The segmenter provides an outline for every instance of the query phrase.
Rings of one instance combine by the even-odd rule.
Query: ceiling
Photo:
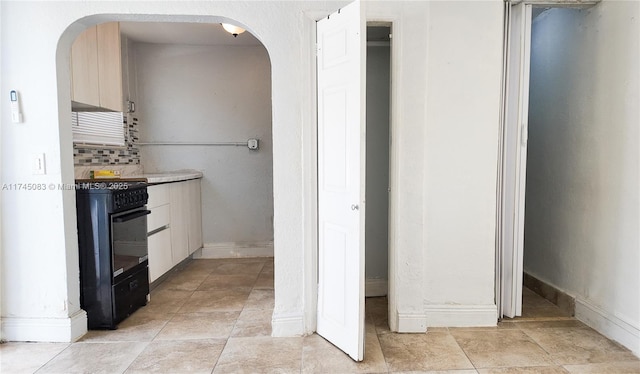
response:
[[[142,42],[160,44],[214,45],[236,45],[234,46],[263,45],[249,31],[245,32],[235,37],[224,30],[219,23],[189,23],[167,22],[120,22],[120,28],[121,34],[136,42]]]
[[[224,30],[219,23],[192,23],[170,22],[120,22],[120,28],[121,34],[136,42],[160,44],[212,45],[233,45],[238,46],[261,45],[263,44],[249,32],[245,32],[235,37]],[[389,36],[390,28],[387,26],[367,26],[367,41],[389,41]]]

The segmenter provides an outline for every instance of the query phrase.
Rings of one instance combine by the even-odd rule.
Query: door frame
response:
[[[62,56],[70,56],[72,44],[81,32],[102,22],[142,22],[148,16],[153,15],[146,11],[139,14],[122,14],[118,13],[110,14],[104,17],[98,14],[92,13],[74,20],[69,27],[60,33],[56,50],[55,66],[58,74],[56,88],[57,97],[60,102],[71,101],[70,88],[70,60]],[[217,24],[231,20],[237,24],[242,25],[249,32],[255,36],[255,31],[241,22],[225,16],[216,14],[202,15],[190,13],[186,14],[178,14],[170,12],[152,21],[152,23],[171,23],[192,22],[196,20],[205,24]],[[71,149],[71,127],[63,128],[62,123],[70,123],[71,108],[62,108],[63,104],[57,111],[58,127],[69,135],[59,142],[60,147]],[[73,340],[86,334],[86,313],[81,307],[78,312],[68,318],[72,319],[70,332]],[[267,53],[271,70],[270,84],[271,88],[271,106],[270,115],[273,122],[274,110],[273,89],[274,75],[273,71],[274,61],[272,54],[273,47],[259,38],[259,42],[263,46]],[[72,242],[77,243],[75,195],[71,203],[65,200],[63,204],[63,210],[72,212],[73,224]],[[78,277],[77,280],[68,280],[66,284],[70,291],[79,291],[80,281]],[[67,259],[77,257],[77,247],[67,246],[65,252]],[[73,161],[69,164],[62,160],[60,165],[63,169],[70,167],[72,178],[74,168]],[[0,272],[3,260],[2,244],[0,240]],[[78,272],[79,267],[76,263],[75,268],[67,268],[67,272]],[[2,328],[5,323],[0,323],[0,340],[2,340],[4,332]],[[0,287],[0,308],[3,304],[2,291]],[[71,226],[65,221],[64,225],[66,230]],[[68,175],[63,171],[63,183]],[[308,24],[309,30],[315,30],[315,22],[312,29]],[[273,141],[273,125],[270,134]],[[309,123],[314,124],[311,114]],[[308,186],[303,182],[303,190]],[[71,303],[79,303],[79,298]],[[275,165],[272,159],[271,168]],[[308,172],[303,168],[306,177]],[[0,314],[0,322],[3,322],[2,318]],[[270,323],[273,327],[274,320]],[[312,44],[308,44],[309,50]],[[2,278],[0,273],[0,282]]]
[[[399,158],[396,138],[399,139],[399,125],[400,121],[398,108],[400,99],[398,87],[399,77],[401,73],[401,64],[399,63],[401,35],[400,21],[397,17],[379,16],[367,16],[365,22],[366,26],[380,24],[389,27],[392,36],[390,42],[390,57],[389,118],[389,158],[388,231],[388,252],[387,256],[388,266],[387,292],[388,306],[388,320],[390,331],[398,332],[397,286],[395,280],[398,272],[396,260],[398,251],[397,226],[399,209],[397,195],[399,184],[398,172],[399,168]],[[366,258],[366,247],[365,249],[365,260]]]
[[[499,320],[504,317],[505,283],[512,286],[510,298],[516,315],[521,315],[522,307],[524,237],[526,186],[526,179],[520,176],[526,172],[526,153],[523,160],[519,159],[523,142],[527,143],[528,131],[529,86],[530,72],[529,68],[532,18],[524,29],[524,33],[518,50],[510,50],[513,34],[511,27],[511,11],[513,6],[520,5],[531,9],[524,11],[525,16],[532,16],[531,8],[547,7],[560,8],[588,8],[597,4],[602,0],[506,0],[504,4],[503,75],[502,84],[499,133],[496,224],[495,284],[495,299]],[[526,59],[523,73],[520,82],[526,81],[526,91],[520,84],[516,93],[508,91],[510,60],[513,54],[519,54]],[[516,186],[516,200],[512,209],[505,210],[506,194],[505,185],[509,161],[508,157],[516,157],[514,174],[517,180],[511,180]],[[515,123],[507,123],[508,100],[519,102],[527,114],[527,118]],[[516,142],[516,151],[509,155],[507,151],[509,140],[508,136],[509,130],[518,134],[511,140]],[[506,240],[508,227],[505,223],[508,216],[515,221],[513,226],[511,240]],[[513,294],[521,299],[514,301]]]
[[[394,16],[377,15],[373,16],[366,14],[365,25],[379,23],[390,26],[392,35],[390,46],[390,78],[389,159],[389,201],[388,224],[388,318],[390,330],[394,332],[398,331],[397,295],[395,277],[397,265],[396,261],[398,248],[397,244],[398,200],[395,191],[398,191],[399,181],[398,175],[399,165],[399,157],[395,139],[399,139],[399,125],[400,121],[398,107],[399,99],[398,81],[401,74],[400,64],[398,58],[400,50],[400,20]],[[318,127],[317,84],[316,80],[317,68],[315,62],[310,65],[312,69],[310,87],[313,108],[309,111],[314,118],[314,128],[305,135],[304,139],[310,150],[312,157],[305,161],[305,170],[309,199],[306,206],[310,213],[306,220],[305,225],[312,228],[309,232],[313,234],[304,240],[311,242],[312,253],[305,255],[305,272],[309,276],[305,279],[310,280],[305,288],[305,303],[310,308],[305,308],[306,320],[310,322],[311,330],[315,332],[317,328],[318,288],[318,237],[319,233],[318,220]],[[311,27],[309,44],[315,46],[316,40],[315,21],[327,17],[327,13],[310,12],[306,14],[310,21],[306,24]],[[310,57],[315,61],[315,48],[310,48]]]
[[[500,166],[497,185],[499,193],[497,215],[497,240],[496,271],[500,276],[496,283],[496,300],[499,319],[504,316],[513,317],[521,315],[524,231],[524,210],[526,179],[526,162],[528,123],[528,100],[530,48],[531,38],[531,5],[524,2],[505,2],[505,19],[503,95],[501,117],[501,133],[499,159]]]

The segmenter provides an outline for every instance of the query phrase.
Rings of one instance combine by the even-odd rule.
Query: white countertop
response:
[[[203,173],[199,171],[195,170],[180,170],[176,171],[157,173],[147,173],[136,175],[128,175],[122,178],[142,178],[146,179],[148,183],[152,184],[172,182],[184,181],[192,179],[198,179],[203,177]]]
[[[120,172],[121,178],[113,178],[113,180],[146,180],[147,183],[153,184],[183,181],[202,178],[203,174],[201,171],[190,169],[163,172],[145,173],[140,165],[114,165],[110,166],[75,166],[75,180],[88,180],[95,181],[90,179],[90,170],[115,170]],[[98,181],[105,181],[108,179],[94,179]]]

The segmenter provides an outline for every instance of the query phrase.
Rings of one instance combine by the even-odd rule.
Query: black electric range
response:
[[[89,329],[115,329],[120,322],[146,303],[149,292],[147,232],[147,215],[151,212],[145,208],[148,200],[147,184],[143,182],[111,181],[76,181],[76,199],[79,248],[81,295],[81,307],[87,312]]]

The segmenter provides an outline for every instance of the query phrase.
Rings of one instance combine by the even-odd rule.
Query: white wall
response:
[[[367,90],[366,105],[367,109],[366,118],[367,123],[366,146],[366,226],[365,241],[366,247],[365,260],[366,296],[381,296],[387,294],[388,265],[388,218],[389,156],[390,86],[390,45],[367,46],[367,77],[366,86]]]
[[[524,270],[576,297],[576,311],[577,317],[640,354],[640,306],[640,236],[639,129],[640,118],[639,101],[640,2],[606,1],[588,10],[553,9],[542,14],[533,21],[525,231]]]
[[[136,64],[137,100],[137,115],[140,126],[140,138],[142,142],[244,142],[251,137],[260,139],[259,150],[253,151],[244,146],[143,146],[141,157],[145,172],[167,171],[191,168],[202,171],[203,236],[205,247],[223,243],[257,244],[273,242],[273,196],[271,118],[271,67],[268,54],[263,46],[197,46],[136,43],[134,47]]]
[[[272,65],[273,138],[274,142],[274,250],[276,254],[276,303],[274,311],[274,334],[298,334],[313,330],[313,307],[308,306],[314,289],[310,284],[313,274],[311,216],[303,211],[313,200],[305,196],[310,180],[301,165],[310,165],[314,157],[311,140],[314,129],[311,97],[299,93],[309,91],[312,81],[311,32],[314,21],[305,15],[305,11],[336,7],[330,3],[270,3],[212,2],[205,1],[176,4],[163,2],[100,2],[80,3],[57,2],[39,3],[2,1],[3,55],[12,57],[2,59],[2,178],[4,183],[23,183],[34,181],[49,183],[73,182],[73,168],[70,124],[69,53],[72,41],[86,27],[104,20],[126,20],[219,22],[230,18],[245,26],[263,42],[270,54]],[[79,293],[74,192],[53,190],[45,192],[3,192],[2,216],[3,234],[3,337],[15,340],[71,340],[82,334],[82,329],[73,329],[75,321],[83,321],[79,306]],[[18,125],[10,123],[7,95],[10,87],[22,92],[25,123]],[[47,161],[47,175],[34,177],[30,172],[29,155],[44,151]],[[7,30],[25,35],[20,40],[7,38]],[[11,287],[7,286],[6,279],[11,279]]]
[[[367,17],[368,21],[388,21],[393,23],[392,64],[392,121],[390,217],[391,221],[389,271],[389,322],[392,330],[411,332],[425,330],[427,326],[495,325],[497,317],[494,295],[494,278],[497,153],[502,53],[501,49],[503,6],[502,1],[367,2]]]
[[[2,282],[3,284],[3,270],[2,272],[3,264],[3,251],[2,228],[2,215],[0,211],[0,320],[2,315],[2,305],[3,299],[2,295],[3,293],[2,288],[3,290]],[[0,325],[0,340],[4,340],[1,324]],[[2,28],[0,25],[0,40],[2,40]],[[2,60],[2,48],[0,48],[0,63]],[[2,195],[0,195],[0,207],[2,204]],[[1,141],[2,135],[0,131],[0,145]],[[1,158],[2,156],[0,152],[0,166],[1,164]],[[0,87],[2,78],[0,74]],[[0,175],[0,182],[2,179]]]
[[[500,0],[453,2],[368,2],[367,18],[394,22],[393,100],[392,213],[390,284],[397,289],[391,297],[390,324],[395,331],[423,331],[428,324],[468,325],[495,324],[494,279],[495,198],[502,38],[502,4]],[[105,20],[120,20],[221,22],[223,16],[243,24],[263,42],[270,56],[272,71],[272,106],[275,281],[274,335],[306,334],[314,330],[316,275],[315,174],[315,120],[313,50],[315,21],[346,2],[144,2],[42,2],[2,1],[1,132],[2,183],[73,183],[73,167],[70,124],[69,53],[72,41],[87,26]],[[71,340],[82,334],[83,315],[79,310],[79,295],[74,192],[53,190],[45,192],[2,191],[2,315],[3,337],[14,340]],[[25,123],[18,125],[10,123],[8,94],[11,88],[22,92]],[[46,153],[47,175],[35,176],[30,173],[29,156],[37,151]]]
[[[426,102],[423,141],[414,145],[422,149],[424,182],[423,198],[415,201],[423,207],[418,218],[423,222],[425,276],[422,288],[418,291],[423,295],[428,324],[432,326],[477,325],[495,325],[497,318],[494,294],[495,227],[498,124],[502,57],[502,2],[443,2],[432,2],[426,36],[427,63],[426,74],[426,97],[415,97]]]

